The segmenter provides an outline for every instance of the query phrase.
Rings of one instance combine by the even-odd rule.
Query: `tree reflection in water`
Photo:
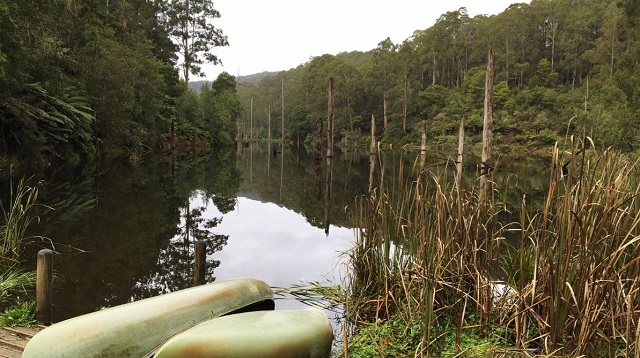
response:
[[[228,243],[229,235],[214,234],[213,230],[221,222],[222,218],[215,218],[208,219],[203,216],[208,204],[205,192],[196,192],[186,203],[186,207],[182,209],[180,224],[175,235],[166,248],[160,250],[157,262],[158,269],[151,274],[142,278],[135,286],[136,291],[140,291],[141,297],[149,297],[182,289],[193,285],[194,251],[195,242],[203,240],[206,244],[205,282],[210,283],[215,281],[214,271],[220,264],[220,260],[213,260],[213,254],[221,250]],[[191,208],[191,200],[200,198],[204,205]]]

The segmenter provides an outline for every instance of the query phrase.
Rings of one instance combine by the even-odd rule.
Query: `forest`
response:
[[[306,63],[263,79],[257,83],[239,83],[239,94],[243,108],[243,119],[239,127],[245,136],[257,138],[268,137],[268,114],[272,117],[272,137],[280,138],[280,126],[277,120],[281,115],[281,99],[285,100],[285,136],[291,141],[310,141],[314,136],[317,119],[326,117],[328,80],[334,78],[335,94],[334,110],[336,143],[340,142],[343,147],[368,143],[372,114],[376,122],[376,136],[383,142],[416,145],[420,143],[422,123],[426,122],[429,141],[436,144],[456,142],[460,120],[464,120],[468,140],[478,144],[482,130],[484,87],[488,50],[492,50],[495,56],[494,103],[494,143],[499,153],[516,155],[516,148],[545,148],[566,135],[591,136],[599,145],[614,146],[626,152],[637,152],[640,126],[637,120],[640,103],[640,33],[637,25],[638,1],[597,0],[534,0],[529,3],[514,3],[498,15],[470,17],[465,8],[445,13],[429,28],[416,30],[412,36],[401,43],[395,44],[388,37],[368,52],[348,52],[314,57]],[[253,122],[249,117],[251,101]]]
[[[543,148],[567,134],[589,135],[601,144],[630,152],[638,151],[640,95],[640,31],[636,20],[639,6],[637,0],[538,0],[512,5],[496,16],[470,16],[464,8],[442,14],[433,26],[418,31],[398,45],[387,38],[370,51],[319,55],[295,68],[249,83],[225,73],[199,91],[188,91],[189,80],[202,74],[202,63],[220,63],[214,48],[229,45],[225,34],[213,25],[220,15],[211,1],[131,0],[109,1],[87,0],[26,1],[0,0],[0,165],[79,163],[108,153],[128,155],[134,162],[143,154],[158,148],[208,148],[232,145],[238,128],[246,139],[268,137],[268,117],[281,118],[284,109],[286,139],[291,142],[311,140],[318,120],[325,118],[328,78],[335,79],[335,142],[347,147],[368,142],[372,115],[376,119],[377,138],[388,143],[413,144],[420,142],[422,123],[426,123],[430,144],[454,142],[460,120],[464,120],[468,140],[474,143],[481,134],[484,78],[489,48],[495,53],[494,120],[494,141],[499,152],[513,155],[516,147]],[[272,137],[280,138],[282,131],[277,120],[271,125]]]
[[[213,148],[231,145],[235,139],[236,119],[240,110],[234,77],[224,72],[199,95],[187,90],[189,77],[202,75],[201,64],[220,62],[213,52],[216,47],[228,45],[227,37],[213,24],[220,15],[214,8],[211,0],[116,0],[64,0],[44,1],[0,0],[0,167],[31,165],[38,166],[88,163],[104,155],[126,155],[133,161],[139,160],[141,155],[158,148],[189,147]]]

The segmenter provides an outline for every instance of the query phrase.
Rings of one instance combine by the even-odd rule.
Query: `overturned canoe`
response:
[[[250,278],[217,282],[182,290],[102,310],[57,323],[41,331],[30,340],[23,353],[23,358],[58,357],[150,357],[154,351],[172,337],[204,321],[224,315],[274,298],[271,289],[265,282]]]
[[[290,311],[265,311],[251,312],[221,317],[204,322],[172,338],[156,352],[155,358],[176,358],[180,357],[201,358],[227,358],[260,357],[267,358],[271,357],[286,358],[298,357],[319,358],[329,357],[333,338],[333,330],[327,315],[322,311],[313,308],[304,310]]]

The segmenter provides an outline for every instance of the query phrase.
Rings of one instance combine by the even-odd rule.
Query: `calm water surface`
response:
[[[46,238],[28,246],[26,255],[33,258],[40,247],[51,247],[55,250],[54,267],[56,273],[54,297],[54,322],[104,308],[192,286],[193,240],[201,239],[207,241],[207,281],[247,277],[256,277],[278,288],[311,281],[340,282],[341,253],[350,248],[354,236],[348,211],[356,196],[368,190],[368,159],[337,155],[334,160],[329,233],[325,234],[324,181],[318,186],[313,156],[303,151],[289,150],[274,155],[271,147],[258,146],[234,152],[215,153],[207,157],[177,158],[172,166],[170,158],[148,156],[135,166],[118,159],[107,163],[98,169],[80,169],[70,172],[60,170],[42,179],[40,202],[55,209],[41,214],[42,222],[32,228],[32,233]],[[300,308],[302,304],[291,299],[277,300],[276,309]]]
[[[369,182],[369,155],[335,154],[333,161],[330,211],[325,211],[326,169],[316,167],[313,154],[300,150],[258,145],[237,150],[190,157],[170,158],[147,155],[136,166],[119,159],[107,162],[98,168],[82,168],[71,171],[57,170],[42,179],[40,202],[54,208],[42,213],[40,224],[31,228],[32,234],[47,237],[27,246],[26,257],[34,257],[41,247],[55,249],[54,268],[56,272],[53,319],[58,321],[104,308],[192,286],[193,242],[198,239],[207,241],[207,281],[256,276],[274,287],[285,287],[310,281],[338,283],[344,270],[342,253],[349,249],[355,241],[351,214],[356,197],[367,193]],[[523,192],[534,198],[546,182],[534,166],[505,162],[508,169],[500,179],[512,182],[509,194],[518,199]],[[410,175],[415,156],[394,155],[384,159],[388,177],[398,175],[400,165],[406,166],[405,175]],[[290,299],[276,301],[276,309],[301,308],[305,305]],[[469,180],[473,180],[473,164],[469,162]],[[35,261],[30,261],[26,268],[35,269]]]

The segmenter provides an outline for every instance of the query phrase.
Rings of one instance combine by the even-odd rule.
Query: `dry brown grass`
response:
[[[482,336],[490,336],[502,331],[500,340],[510,348],[505,351],[522,356],[639,356],[640,310],[640,204],[637,197],[640,192],[636,163],[629,163],[615,151],[586,149],[583,142],[571,142],[571,149],[565,152],[554,147],[547,196],[539,209],[531,209],[525,197],[512,213],[504,211],[514,204],[501,202],[501,189],[494,182],[486,205],[480,206],[475,183],[466,188],[456,188],[447,168],[417,169],[409,181],[401,170],[396,177],[388,178],[368,197],[360,199],[355,224],[361,228],[359,242],[351,252],[350,294],[347,301],[352,322],[371,322],[402,314],[407,322],[420,322],[421,340],[415,355],[429,356],[438,338],[435,328],[444,321],[453,324],[458,348],[463,330],[474,329]],[[493,288],[496,266],[504,266],[503,251],[498,247],[506,234],[516,241],[516,255],[511,258],[511,280],[511,291],[508,297],[500,297]]]

